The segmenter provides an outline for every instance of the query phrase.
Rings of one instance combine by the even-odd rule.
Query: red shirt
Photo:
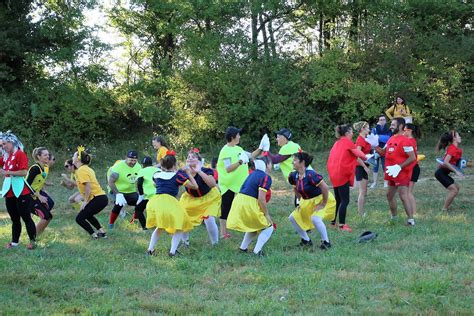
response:
[[[5,156],[0,159],[0,166],[3,170],[8,171],[13,171],[28,170],[28,159],[26,154],[22,150],[18,150],[14,153],[10,153],[8,159],[5,160]],[[21,195],[25,195],[31,193],[27,185],[25,185],[21,194]],[[14,197],[13,191],[11,187],[5,197]],[[10,177],[10,175],[6,175],[5,177]]]
[[[369,154],[371,150],[371,146],[363,137],[359,135],[356,140],[356,146],[360,146],[361,147],[361,151],[365,154]]]
[[[399,165],[401,164],[409,157],[408,152],[410,152],[410,147],[412,151],[414,151],[413,144],[410,139],[403,135],[393,135],[387,142],[385,154],[385,171],[388,166]],[[410,164],[409,166],[406,166],[402,169],[397,177],[401,179],[406,178],[410,178],[413,170],[414,164]],[[384,180],[391,180],[395,181],[395,178],[392,177],[385,173]]]
[[[330,179],[333,186],[336,187],[342,186],[348,182],[352,186],[354,181],[355,169],[356,164],[357,166],[357,158],[351,151],[352,149],[356,149],[356,145],[349,139],[345,137],[341,137],[340,139],[335,142],[329,154],[327,165],[328,174]]]
[[[408,138],[409,141],[414,150],[415,157],[417,158],[417,146],[417,142],[415,138]],[[411,163],[409,167],[411,168],[415,167],[418,163],[418,161],[417,159],[412,163]]]
[[[449,163],[453,165],[454,166],[456,166],[459,160],[461,159],[462,155],[462,149],[461,149],[456,146],[452,144],[450,144],[447,148],[445,155],[443,158],[443,160],[445,159],[447,155],[450,155],[451,157]],[[443,168],[447,168],[443,166]]]

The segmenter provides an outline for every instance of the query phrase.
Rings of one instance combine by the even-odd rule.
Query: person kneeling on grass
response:
[[[311,169],[308,169],[312,161],[313,157],[306,152],[301,152],[294,155],[293,164],[296,171],[289,174],[288,181],[294,188],[296,194],[300,200],[300,205],[293,211],[289,217],[290,222],[301,237],[300,246],[312,246],[312,242],[306,231],[316,228],[321,236],[321,243],[320,248],[326,250],[331,247],[326,228],[323,220],[331,220],[335,217],[336,202],[322,176]]]
[[[271,170],[272,166],[270,159],[266,157],[255,160],[255,171],[247,177],[240,190],[233,201],[232,205],[227,221],[227,225],[228,229],[244,232],[245,234],[239,249],[243,252],[248,252],[248,247],[254,238],[258,235],[257,242],[255,247],[253,253],[259,256],[263,256],[263,247],[270,238],[274,230],[273,222],[267,208],[266,197],[266,192],[271,188],[272,180],[268,174]]]
[[[94,170],[89,167],[91,160],[91,156],[85,151],[84,147],[80,146],[73,156],[73,164],[77,167],[77,171],[75,173],[77,186],[81,195],[84,199],[81,206],[80,211],[76,218],[76,222],[95,239],[102,238],[107,238],[106,232],[103,229],[95,215],[101,212],[108,204],[108,199],[104,191],[100,186],[96,178]],[[97,229],[96,233],[92,227],[93,225]]]
[[[154,249],[162,232],[165,231],[172,235],[171,247],[168,256],[173,257],[178,253],[177,249],[183,237],[183,232],[189,232],[193,227],[192,223],[185,209],[181,206],[176,198],[180,186],[195,190],[200,189],[192,174],[193,167],[187,167],[183,170],[176,170],[177,163],[174,151],[168,151],[166,156],[160,161],[161,172],[155,173],[154,178],[156,186],[156,194],[149,201],[146,208],[147,212],[146,228],[151,228],[156,227],[152,234],[147,253],[149,255],[154,255]]]

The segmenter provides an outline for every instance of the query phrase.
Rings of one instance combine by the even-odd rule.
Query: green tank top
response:
[[[158,168],[153,166],[149,166],[140,170],[138,173],[137,179],[143,177],[143,183],[144,199],[149,200],[152,196],[156,194],[156,189],[155,184],[153,180],[153,175],[161,169]]]
[[[301,151],[301,147],[296,143],[292,142],[294,141],[289,141],[289,142],[281,147],[279,153],[281,155],[291,155],[290,158],[289,158],[284,161],[280,163],[280,168],[282,172],[285,178],[287,182],[288,180],[289,173],[293,170],[293,154],[297,153],[297,152]]]
[[[124,159],[118,163],[111,168],[111,173],[117,173],[119,176],[115,183],[117,190],[121,193],[131,193],[136,192],[136,183],[138,176],[138,172],[142,169],[140,164],[136,163],[134,167],[129,167],[126,163]]]
[[[49,173],[49,168],[46,164],[43,169],[39,164],[34,164],[29,168],[27,176],[24,178],[28,179],[30,173],[32,168],[36,166],[40,169],[40,173],[36,175],[31,184],[30,187],[36,192],[40,191],[43,187],[45,183],[45,181]]]
[[[243,164],[233,171],[229,173],[227,172],[224,164],[224,160],[230,158],[231,164],[237,163],[239,160],[239,154],[245,151],[241,147],[237,146],[231,146],[225,145],[221,150],[218,158],[217,167],[218,174],[219,180],[219,184],[220,190],[222,195],[229,190],[233,191],[234,193],[238,193],[242,185],[246,179],[248,175],[248,164]]]

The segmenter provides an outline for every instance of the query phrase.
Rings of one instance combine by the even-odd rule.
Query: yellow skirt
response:
[[[320,195],[310,199],[300,199],[300,206],[294,210],[291,214],[297,223],[303,230],[307,230],[314,229],[314,226],[310,217],[317,216],[325,220],[333,220],[335,215],[336,206],[336,202],[333,193],[329,192],[328,199],[326,206],[322,209],[317,211],[314,210],[316,205],[322,201],[323,197],[324,196]]]
[[[201,197],[194,197],[186,192],[182,194],[179,202],[181,206],[185,209],[190,219],[193,226],[199,226],[202,222],[202,221],[210,216],[219,217],[220,215],[221,201],[221,197],[220,193],[217,188],[214,187],[205,195]]]
[[[155,227],[165,229],[168,233],[173,234],[178,230],[181,231],[190,231],[193,227],[189,217],[183,207],[181,206],[176,198],[167,194],[159,194],[152,197],[147,204],[146,211],[147,209],[147,218],[146,227],[151,228]]]
[[[238,193],[235,197],[232,203],[231,209],[227,221],[227,229],[229,229],[244,232],[254,232],[259,231],[266,228],[270,226],[269,222],[264,215],[258,204],[258,202],[256,198],[243,194]]]

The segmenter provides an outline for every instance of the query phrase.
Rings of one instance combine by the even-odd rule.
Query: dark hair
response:
[[[193,154],[198,160],[202,162],[203,157],[202,156],[199,152],[194,151],[194,149],[192,149],[188,152],[188,156],[189,154]]]
[[[73,164],[73,160],[71,159],[69,159],[64,162],[69,166],[71,166],[75,169],[77,169],[77,167]]]
[[[161,159],[160,163],[163,168],[169,170],[173,168],[176,165],[177,161],[175,156],[173,155],[167,155]]]
[[[295,153],[294,155],[300,162],[303,161],[305,165],[305,167],[309,167],[313,160],[313,156],[305,152],[297,152],[299,153]]]
[[[398,128],[399,132],[401,130],[404,130],[402,129],[406,126],[406,122],[404,118],[399,117],[392,119],[397,121]],[[403,128],[400,128],[400,125],[404,126],[403,127]]]
[[[398,95],[397,94],[396,99],[398,98],[402,99],[402,104],[405,105],[406,105],[406,101],[405,100],[402,96]]]
[[[82,151],[80,159],[80,162],[85,165],[89,165],[91,161],[91,155],[86,151]]]
[[[164,137],[160,135],[156,136],[154,136],[152,140],[160,143],[161,145],[162,146],[167,147],[167,145],[166,141]]]
[[[352,127],[348,124],[344,124],[336,126],[335,131],[336,138],[338,139],[344,136],[350,131],[352,130]]]
[[[227,142],[231,142],[236,136],[242,132],[242,129],[236,128],[238,127],[230,126],[226,129],[225,134],[225,138]]]
[[[416,139],[420,139],[422,135],[420,128],[418,126],[411,123],[407,123],[405,127],[412,130],[412,136]]]
[[[441,136],[438,142],[436,147],[438,151],[443,149],[443,150],[447,147],[452,143],[457,132],[455,129],[453,129],[448,132],[446,132],[443,134]]]

